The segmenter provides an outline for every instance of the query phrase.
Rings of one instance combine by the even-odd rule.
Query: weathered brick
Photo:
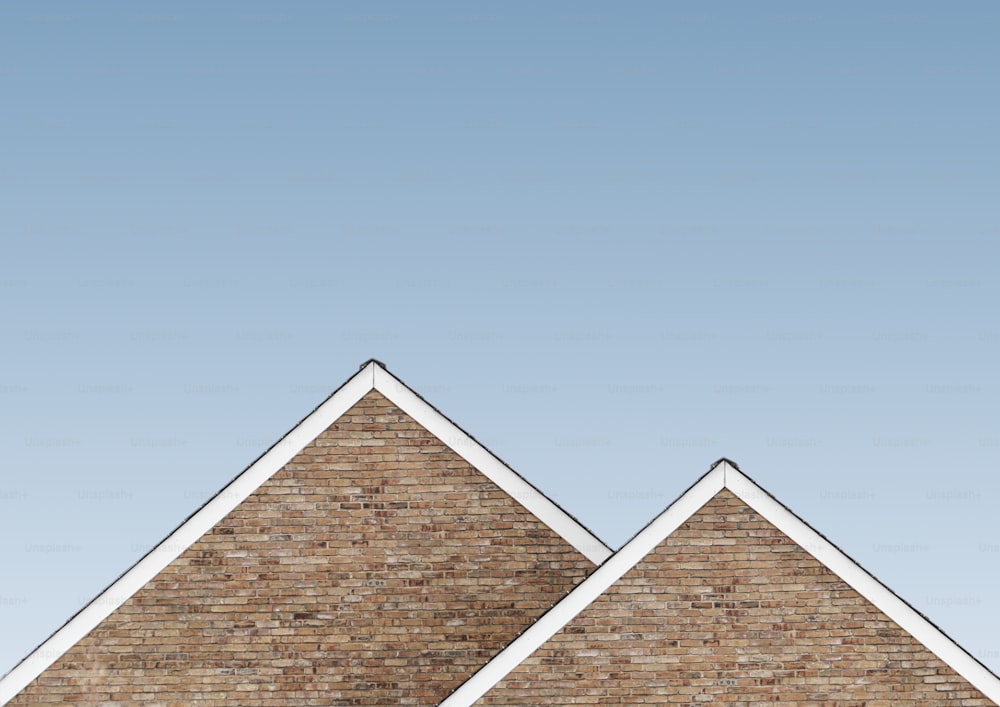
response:
[[[864,706],[950,706],[984,707],[995,704],[851,588],[730,492],[722,491],[476,703],[480,705],[656,704],[671,705],[729,704],[744,707],[766,704]],[[730,559],[735,555],[745,558],[745,566],[737,573]]]
[[[11,705],[67,704],[250,705],[434,705],[594,569],[591,563],[495,485],[374,390],[13,699]]]

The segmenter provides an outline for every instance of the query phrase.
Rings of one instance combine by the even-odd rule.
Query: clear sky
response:
[[[1000,7],[995,2],[907,3],[318,3],[2,3],[0,18],[0,673],[5,672],[373,356],[611,544],[619,545],[724,455],[991,667],[1000,671],[1000,328],[996,271],[1000,249]]]

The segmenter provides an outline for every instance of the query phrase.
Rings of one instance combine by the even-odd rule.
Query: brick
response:
[[[93,705],[145,703],[163,705],[435,705],[589,573],[594,565],[494,484],[374,390],[14,698],[9,705]]]
[[[962,705],[984,707],[994,704],[845,583],[731,493],[723,490],[475,704],[479,705],[626,704],[697,705],[715,703],[745,706],[770,704],[864,706]],[[729,562],[733,552],[747,558],[748,581],[738,581]],[[718,544],[720,530],[731,543]]]

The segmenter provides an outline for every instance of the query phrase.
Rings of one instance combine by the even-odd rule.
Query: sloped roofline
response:
[[[109,615],[227,515],[372,389],[378,391],[488,478],[597,566],[612,555],[612,550],[574,518],[387,370],[381,362],[371,358],[358,371],[298,424],[67,622],[0,679],[0,705],[4,705]]]
[[[742,472],[731,462],[722,458],[711,469],[602,565],[445,699],[438,707],[470,707],[549,639],[616,582],[725,487],[848,584],[990,699],[1000,704],[1000,679],[921,614]]]

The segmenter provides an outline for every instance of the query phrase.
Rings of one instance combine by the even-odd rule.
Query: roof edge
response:
[[[849,585],[924,646],[990,699],[1000,704],[1000,678],[918,611],[820,533],[738,469],[729,466],[725,475],[725,486],[733,493]]]
[[[597,566],[611,555],[613,551],[574,518],[389,372],[381,361],[372,358],[361,365],[360,369],[287,433],[178,526],[164,539],[102,591],[0,679],[0,705],[4,705],[108,616],[276,473],[307,445],[371,390],[376,389],[502,489]]]
[[[372,359],[294,427],[176,528],[163,540],[100,593],[0,679],[0,705],[5,704],[161,571],[286,464],[303,448],[373,388],[376,363]]]
[[[574,618],[721,490],[724,486],[724,467],[717,463],[693,485],[648,524],[587,578],[565,596],[440,703],[438,707],[470,707],[559,630]]]
[[[742,472],[729,459],[723,458],[712,464],[709,471],[657,516],[591,575],[572,590],[440,703],[438,707],[470,707],[551,637],[588,606],[725,487],[853,588],[988,698],[1000,704],[1000,679],[926,618]]]
[[[506,493],[559,535],[595,565],[600,565],[612,555],[613,551],[578,520],[515,471],[468,433],[383,367],[374,369],[374,387],[457,454],[499,486]]]

